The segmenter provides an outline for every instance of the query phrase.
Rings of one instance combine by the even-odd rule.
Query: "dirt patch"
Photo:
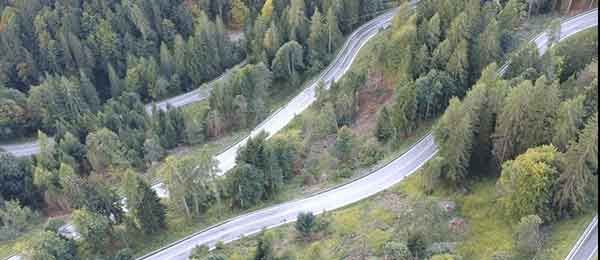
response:
[[[359,109],[355,120],[352,127],[357,136],[370,136],[374,131],[377,121],[377,113],[380,108],[392,100],[394,89],[393,81],[386,79],[380,72],[369,72],[367,83],[359,89],[358,98]]]
[[[407,201],[407,197],[399,193],[387,191],[383,193],[377,201],[379,206],[389,210],[395,214],[398,215],[403,212],[405,212],[410,205]]]
[[[575,15],[582,12],[589,10],[590,8],[597,7],[597,5],[594,0],[594,3],[591,7],[589,1],[583,1],[579,0],[581,1],[573,1],[571,8],[569,11],[569,15]]]

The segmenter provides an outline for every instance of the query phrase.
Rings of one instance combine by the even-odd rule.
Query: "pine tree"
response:
[[[537,146],[551,141],[552,133],[552,128],[546,127],[551,125],[559,103],[559,90],[555,83],[548,82],[543,78],[539,78],[534,86],[530,81],[525,81],[510,91],[505,101],[497,120],[494,142],[494,153],[498,162],[500,163],[513,158],[517,155],[524,152],[529,148]]]
[[[558,180],[558,188],[554,197],[554,208],[556,208],[560,215],[574,215],[580,213],[584,208],[589,198],[587,188],[593,183],[589,181],[593,175],[597,175],[598,169],[598,114],[596,113],[590,118],[585,127],[581,132],[578,142],[573,142],[562,158],[564,166]]]
[[[375,134],[379,142],[383,143],[387,143],[395,134],[395,128],[392,122],[392,117],[386,105],[379,111],[377,119],[376,132]]]
[[[416,90],[413,82],[409,82],[401,84],[396,92],[396,96],[394,105],[392,107],[392,123],[397,130],[393,132],[402,133],[403,137],[405,137],[412,133],[415,127],[417,103],[416,102]],[[401,136],[395,136],[396,140],[401,140]]]
[[[502,52],[500,38],[500,29],[498,23],[494,17],[492,19],[480,36],[477,42],[478,46],[478,55],[474,55],[478,57],[478,71],[482,70],[489,64],[494,62],[498,62],[502,56]]]
[[[291,0],[291,3],[289,7],[288,13],[289,35],[289,40],[294,41],[301,43],[305,46],[308,39],[308,25],[306,21],[305,10],[306,6],[304,0]]]
[[[233,0],[232,3],[231,14],[231,18],[229,24],[232,28],[237,29],[242,29],[243,26],[249,14],[249,10],[248,8],[242,0]]]
[[[122,82],[120,78],[116,72],[110,62],[107,66],[108,74],[110,85],[110,93],[111,97],[115,97],[115,98],[120,96],[123,90]]]
[[[274,254],[274,251],[272,243],[273,243],[273,238],[268,234],[270,233],[266,233],[262,235],[262,236],[259,240],[257,247],[256,252],[254,256],[254,260],[275,260],[276,258]]]
[[[160,48],[160,62],[161,72],[163,76],[169,77],[175,72],[174,65],[173,56],[172,58],[171,52],[166,44],[167,43],[162,42]]]
[[[328,54],[332,55],[336,50],[339,43],[342,38],[342,34],[339,28],[338,20],[335,11],[333,7],[330,7],[327,13],[326,22],[327,32],[326,30],[327,38],[327,50]]]
[[[578,132],[583,126],[585,113],[584,104],[585,97],[581,95],[572,99],[565,101],[560,104],[555,122],[553,123],[554,127],[552,142],[560,151],[566,151],[570,142],[572,141],[576,141]]]
[[[97,111],[100,107],[100,100],[96,91],[96,89],[89,79],[83,71],[80,71],[80,94],[89,107],[93,112]]]
[[[354,142],[354,136],[351,129],[345,126],[344,126],[338,130],[335,146],[336,156],[342,163],[348,163],[352,164],[351,160],[354,159],[352,155],[355,147]]]
[[[469,79],[469,72],[470,66],[469,61],[468,50],[469,46],[467,42],[463,40],[458,45],[450,57],[446,69],[451,76],[455,79],[459,86],[459,97],[465,94],[468,87]]]
[[[137,220],[141,230],[146,234],[153,234],[165,228],[166,224],[165,220],[166,216],[165,206],[162,205],[159,198],[156,193],[146,182],[141,179],[138,179],[137,192],[139,199],[138,205],[133,210],[133,214]]]
[[[463,182],[467,176],[472,146],[472,124],[470,115],[468,110],[457,98],[453,98],[450,103],[446,111],[438,123],[434,126],[433,134],[438,145],[439,149],[439,156],[444,159],[442,177],[451,184],[457,186],[465,185]]]
[[[277,52],[273,61],[272,68],[275,78],[284,80],[289,79],[294,79],[299,71],[304,69],[303,54],[303,48],[298,42],[292,41],[283,45]]]
[[[318,9],[316,9],[311,19],[309,39],[308,38],[308,43],[310,54],[310,58],[312,67],[316,69],[320,69],[320,66],[314,67],[318,64],[322,65],[326,58],[325,53],[327,49],[327,41],[325,33],[325,27],[322,16]]]

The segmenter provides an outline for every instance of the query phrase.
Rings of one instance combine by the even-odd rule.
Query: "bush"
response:
[[[366,167],[370,166],[376,163],[384,157],[384,154],[378,143],[372,139],[368,139],[360,148],[359,153],[359,161],[361,165],[361,166]]]
[[[388,260],[409,260],[413,258],[411,253],[407,245],[403,242],[389,241],[384,246],[383,250],[385,259]]]
[[[316,217],[313,213],[310,212],[306,213],[300,213],[297,218],[297,223],[296,221],[295,227],[300,237],[305,241],[309,241],[311,240],[313,235],[316,230],[317,224],[317,219]]]
[[[460,258],[456,257],[458,256],[447,254],[441,254],[443,255],[438,255],[432,256],[430,260],[459,260]]]
[[[518,253],[523,256],[530,256],[535,254],[542,246],[542,234],[540,228],[541,223],[542,225],[542,220],[539,216],[535,215],[530,215],[522,218],[516,229],[515,238],[515,247]]]
[[[338,169],[336,173],[336,176],[340,178],[348,178],[352,176],[354,172],[348,167],[343,167],[339,169]]]
[[[24,232],[29,228],[31,223],[37,221],[38,215],[26,206],[22,206],[18,201],[8,201],[0,210],[0,241],[5,240],[10,240],[14,239]]]
[[[50,219],[46,224],[44,228],[45,231],[48,231],[56,233],[58,232],[60,228],[66,224],[64,220],[60,219]]]

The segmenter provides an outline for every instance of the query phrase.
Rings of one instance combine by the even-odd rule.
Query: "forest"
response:
[[[82,237],[76,242],[57,233],[64,222],[52,219],[19,247],[31,259],[129,259],[148,250],[144,244],[178,226],[210,220],[209,216],[237,213],[276,201],[295,185],[307,187],[338,181],[376,164],[433,121],[433,133],[440,150],[437,157],[426,166],[427,180],[422,187],[430,193],[439,186],[457,190],[467,189],[483,177],[498,178],[499,205],[508,217],[527,223],[549,223],[580,214],[590,203],[588,183],[597,175],[597,101],[597,33],[587,33],[556,46],[541,56],[533,45],[521,44],[516,34],[531,17],[570,10],[571,1],[479,1],[421,0],[413,16],[398,15],[385,39],[374,48],[368,68],[351,72],[327,89],[318,87],[316,103],[284,132],[268,140],[265,134],[251,139],[238,153],[234,170],[220,178],[213,152],[206,148],[192,155],[170,154],[171,150],[183,145],[200,145],[223,138],[235,131],[253,128],[269,115],[271,99],[281,93],[294,93],[332,60],[347,34],[393,5],[401,4],[400,10],[408,10],[407,3],[361,0],[324,0],[86,1],[0,1],[0,140],[37,136],[42,151],[32,158],[17,158],[6,152],[0,152],[0,240],[11,241],[34,229],[29,223],[40,222],[51,214],[68,214]],[[146,110],[146,105],[199,87],[242,61],[248,62],[215,84],[207,103],[207,109],[190,120],[180,108]],[[357,127],[365,114],[363,97],[380,73],[390,87],[389,99],[377,105],[372,127],[364,137]],[[153,168],[169,190],[169,200],[158,197],[145,173]],[[512,64],[504,78],[497,74],[497,65],[510,57]],[[558,42],[556,22],[550,25],[551,42]],[[535,251],[525,245],[524,255]],[[540,188],[530,193],[531,185]]]
[[[199,145],[237,130],[252,128],[268,116],[270,97],[281,92],[291,94],[307,79],[324,68],[335,55],[347,34],[396,3],[390,2],[357,0],[349,1],[329,0],[319,1],[289,0],[245,1],[241,0],[181,1],[50,1],[0,1],[0,141],[10,142],[20,138],[37,138],[42,152],[31,158],[16,158],[7,152],[0,152],[0,168],[2,212],[8,214],[1,222],[3,240],[14,240],[31,227],[30,223],[51,215],[68,213],[84,237],[89,238],[126,226],[149,233],[155,233],[164,227],[164,213],[166,208],[151,189],[143,172],[164,159],[170,149],[183,145]],[[208,100],[209,109],[191,119],[185,117],[182,109],[170,108],[163,110],[153,108],[147,113],[147,105],[201,86],[244,60],[248,65],[237,68],[223,80],[218,82]],[[98,255],[107,244],[121,247],[114,234],[105,236],[103,241],[89,241],[89,246],[76,246],[84,252],[74,253],[75,247],[55,234],[44,234],[37,241],[67,246],[73,257]],[[167,185],[175,185],[171,180],[181,181],[179,174],[188,174],[190,178],[205,178],[194,171],[180,171],[181,162],[172,176],[168,173],[170,159],[159,167]],[[131,209],[142,202],[146,211],[124,213],[119,200],[125,194]],[[201,201],[193,195],[184,199],[195,203],[188,215],[202,213]],[[212,196],[198,195],[205,204],[213,200]],[[86,232],[86,226],[95,224],[104,227]],[[56,230],[60,225],[48,222],[48,230]],[[279,151],[290,149],[288,144],[282,143]],[[209,193],[210,189],[190,188]],[[213,163],[212,154],[205,162]],[[210,176],[211,171],[201,172]]]

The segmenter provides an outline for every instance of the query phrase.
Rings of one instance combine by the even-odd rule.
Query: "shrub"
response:
[[[542,220],[539,216],[535,215],[531,215],[522,217],[516,229],[515,236],[515,247],[518,253],[524,256],[530,256],[534,254],[541,248],[542,244],[542,234],[540,230],[540,225],[542,224]]]
[[[412,255],[407,245],[403,242],[390,241],[385,244],[383,249],[384,255],[384,259],[387,260],[408,260],[412,259]]]
[[[22,205],[17,201],[8,201],[0,210],[0,241],[5,240],[9,240],[13,239],[17,237],[24,232],[29,228],[31,223],[36,221],[37,217],[37,214],[27,207]]]
[[[316,230],[317,224],[317,219],[316,217],[313,213],[310,212],[306,213],[300,213],[297,218],[297,223],[296,221],[295,227],[300,237],[305,241],[309,241],[311,240],[313,235]]]
[[[370,166],[376,163],[384,157],[384,154],[377,142],[372,139],[368,139],[360,148],[359,153],[359,161],[361,165],[365,167]]]
[[[65,221],[61,219],[50,219],[46,224],[44,228],[45,231],[49,231],[52,232],[57,233],[60,228],[64,225],[65,225]]]

